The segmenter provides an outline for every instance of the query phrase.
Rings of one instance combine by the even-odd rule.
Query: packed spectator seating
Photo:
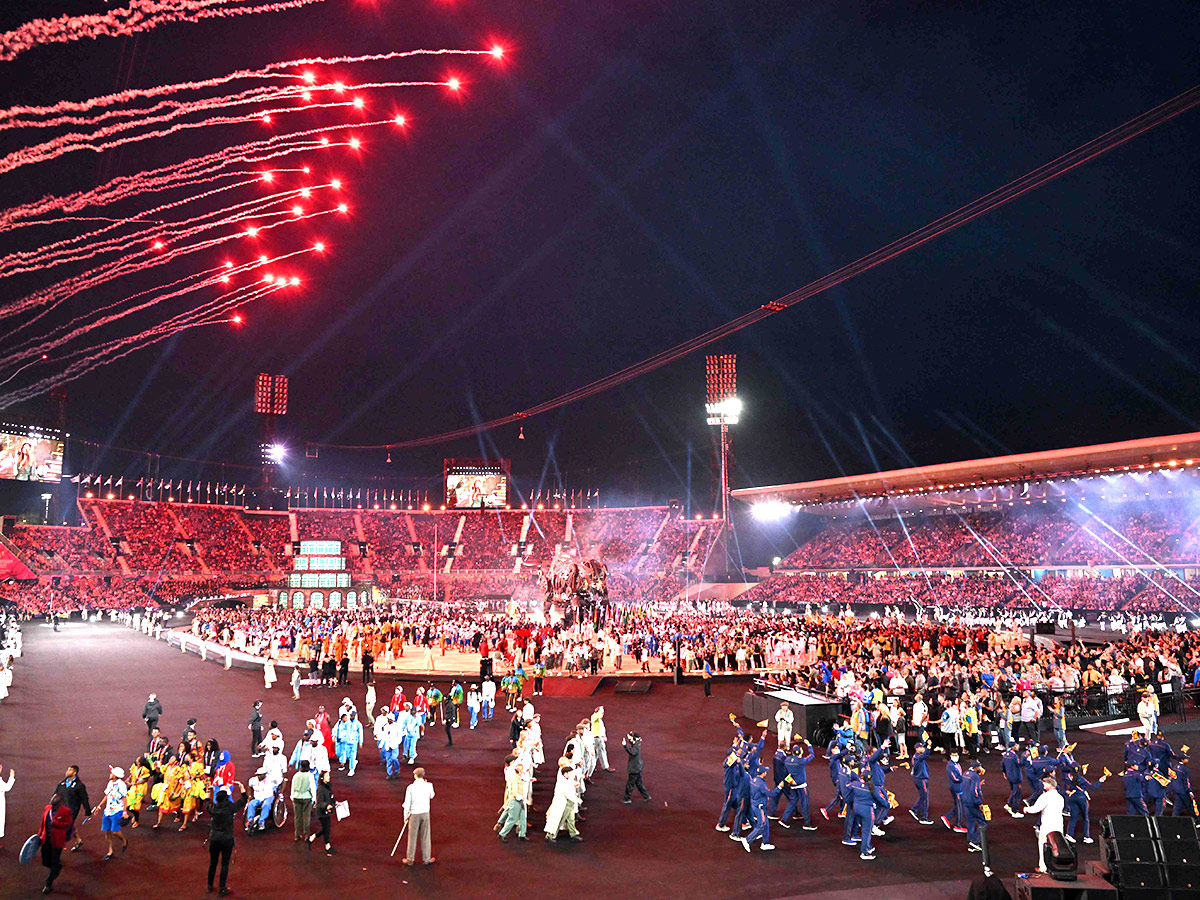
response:
[[[172,508],[173,504],[94,500],[97,510],[104,516],[114,537],[128,546],[127,561],[132,570],[140,572],[157,571],[168,573],[188,573],[198,571],[197,560],[184,546]]]
[[[256,514],[235,509],[234,512],[240,516],[242,521],[253,536],[253,540],[259,542],[259,552],[267,566],[276,571],[289,569],[287,557],[284,552],[284,547],[291,542],[290,519],[288,515],[278,513]],[[212,535],[209,540],[219,539],[221,535]]]
[[[271,570],[267,557],[254,552],[249,535],[240,522],[240,511],[233,507],[196,504],[182,504],[175,508],[186,537],[196,540],[196,551],[212,571],[233,573],[264,572]]]
[[[86,601],[98,598],[104,587],[91,588],[79,575],[108,575],[121,589],[126,604],[145,597],[130,585],[143,577],[158,585],[157,598],[189,598],[237,584],[260,587],[281,582],[291,568],[292,538],[340,540],[353,577],[373,582],[393,597],[433,598],[433,567],[438,571],[437,598],[452,601],[517,596],[534,603],[542,599],[536,586],[538,566],[549,562],[557,551],[600,558],[608,564],[615,588],[613,600],[638,602],[673,599],[684,580],[679,564],[682,550],[694,545],[697,553],[688,561],[692,580],[720,529],[711,522],[684,522],[664,507],[616,510],[518,510],[490,511],[293,510],[289,512],[254,512],[237,506],[82,498],[80,504],[84,527],[14,526],[8,535],[38,576],[72,576],[70,589]],[[443,553],[462,524],[453,563]],[[526,553],[519,560],[515,551],[525,529]],[[42,596],[43,587],[26,590],[29,597]],[[366,558],[359,556],[359,539],[367,544]],[[572,522],[572,539],[567,541],[568,519]]]
[[[72,570],[82,572],[114,569],[115,548],[98,531],[88,528],[74,528],[20,525],[14,528],[9,537],[35,572],[60,572]]]
[[[368,553],[373,569],[388,571],[411,571],[420,569],[421,555],[414,552],[412,547],[414,531],[410,531],[412,518],[408,513],[369,510],[361,513],[362,528],[368,544]]]
[[[864,516],[850,523],[832,523],[801,544],[783,563],[784,568],[851,568],[1144,565],[1200,562],[1200,520],[1194,521],[1185,503],[1131,503],[1097,504],[1097,510],[1077,504],[1040,504],[987,513],[951,514],[870,521]]]
[[[1193,608],[1200,602],[1200,579],[1183,580],[1169,575],[1126,575],[1118,577],[1070,577],[1051,573],[1037,582],[1014,576],[991,574],[971,574],[952,576],[937,573],[859,578],[811,574],[799,575],[780,573],[750,588],[740,599],[787,607],[808,604],[857,604],[913,606],[986,607],[1012,609],[1043,608],[1081,611],[1090,610],[1181,610],[1176,598]]]
[[[459,537],[454,567],[472,570],[512,570],[515,560],[513,549],[519,538],[525,514],[519,511],[467,510],[445,518],[444,522],[450,532],[450,537],[442,536],[442,544],[448,543],[462,522],[462,529]]]

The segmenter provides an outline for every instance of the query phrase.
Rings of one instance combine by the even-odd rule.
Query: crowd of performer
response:
[[[849,723],[840,729],[824,753],[832,788],[832,800],[820,810],[826,820],[841,816],[842,844],[858,849],[861,860],[874,861],[877,852],[871,838],[885,835],[899,803],[887,788],[889,774],[907,768],[918,798],[908,813],[921,827],[940,823],[953,833],[966,834],[968,852],[981,852],[991,808],[984,801],[985,768],[978,759],[965,757],[957,746],[935,752],[924,728],[919,729],[910,758],[898,762],[899,744],[894,735],[880,740],[872,730],[864,740]],[[805,831],[818,831],[812,820],[808,771],[818,752],[806,739],[781,734],[770,766],[762,762],[769,732],[764,729],[757,741],[748,738],[731,713],[737,732],[723,762],[723,799],[715,830],[727,833],[749,852],[756,840],[761,851],[772,851],[771,822],[787,830],[798,811]],[[1106,769],[1094,780],[1088,779],[1089,764],[1076,760],[1074,742],[1056,747],[1015,740],[1003,749],[999,768],[1008,792],[1003,808],[1012,818],[1038,817],[1038,871],[1046,871],[1042,851],[1048,834],[1059,832],[1070,842],[1092,843],[1090,807],[1092,793],[1114,775]],[[1136,730],[1125,745],[1121,787],[1127,814],[1196,816],[1198,811],[1190,779],[1188,747],[1174,748],[1160,732]],[[930,773],[943,767],[947,812],[931,819]]]
[[[61,867],[61,851],[81,846],[84,825],[94,812],[100,819],[108,860],[128,850],[128,828],[172,828],[183,833],[205,822],[223,888],[233,836],[224,826],[245,808],[245,832],[258,835],[291,814],[293,839],[333,856],[339,780],[357,776],[365,739],[374,739],[383,781],[411,774],[404,813],[415,823],[404,862],[432,862],[428,813],[435,791],[419,762],[422,744],[441,726],[450,746],[457,730],[488,726],[503,700],[511,750],[504,762],[502,799],[495,828],[501,841],[526,837],[539,769],[547,759],[542,717],[533,707],[558,647],[573,640],[608,647],[619,656],[635,642],[660,641],[703,672],[762,670],[781,685],[812,689],[845,704],[847,712],[822,750],[793,732],[794,719],[786,704],[773,718],[776,748],[766,761],[768,729],[755,740],[739,728],[723,762],[723,803],[717,826],[745,847],[772,851],[771,828],[817,831],[814,808],[828,820],[842,814],[841,840],[869,861],[880,852],[874,840],[895,825],[897,803],[887,781],[906,768],[918,800],[907,812],[921,827],[938,824],[965,837],[968,852],[982,851],[988,819],[983,759],[997,752],[1007,795],[1002,809],[1015,818],[1038,815],[1040,839],[1058,829],[1071,841],[1091,842],[1090,798],[1106,781],[1119,782],[1130,813],[1195,812],[1185,747],[1173,748],[1159,732],[1160,699],[1200,680],[1200,643],[1193,632],[1155,628],[1105,643],[1035,642],[1013,620],[907,619],[895,612],[865,619],[815,613],[784,615],[719,607],[648,610],[568,629],[461,610],[388,608],[354,611],[217,610],[199,616],[196,632],[225,641],[240,631],[244,647],[282,654],[289,648],[324,661],[413,648],[438,655],[446,638],[506,664],[501,676],[399,687],[381,704],[372,677],[361,706],[347,694],[329,709],[321,702],[290,749],[277,722],[265,720],[261,701],[254,704],[246,722],[256,769],[243,788],[229,752],[190,719],[174,742],[158,727],[163,705],[153,693],[142,706],[147,740],[128,768],[110,768],[101,801],[93,807],[76,767],[69,769],[43,816],[43,854],[50,889]],[[582,840],[586,793],[598,771],[611,771],[603,706],[568,731],[555,765],[542,834],[547,841]],[[1126,746],[1122,771],[1090,776],[1066,739],[1066,700],[1104,710],[1135,690],[1140,730]],[[627,763],[626,802],[651,799],[642,779],[641,738],[631,731],[621,740]],[[827,805],[814,803],[808,769],[820,758],[832,784]],[[167,619],[124,612],[117,618],[146,634],[162,636]],[[21,653],[20,626],[10,618],[0,623],[3,648]],[[948,806],[941,816],[930,808],[943,798]]]

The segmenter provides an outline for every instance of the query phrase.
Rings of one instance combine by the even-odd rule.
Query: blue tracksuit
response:
[[[717,823],[718,827],[723,824],[728,813],[737,810],[739,805],[739,799],[738,790],[742,772],[742,767],[735,754],[731,753],[724,762],[723,791],[723,802]]]
[[[1140,771],[1128,771],[1122,774],[1122,779],[1127,807],[1127,815],[1148,815],[1146,803],[1144,797],[1143,783],[1144,777]]]
[[[978,845],[980,842],[979,827],[986,827],[986,819],[982,810],[983,800],[981,779],[975,771],[969,770],[963,774],[963,785],[962,802],[965,813],[968,832],[968,842]]]
[[[929,794],[928,790],[929,774],[928,764],[929,750],[925,749],[913,755],[911,762],[911,771],[913,781],[918,793],[918,798],[913,810],[919,820],[924,821],[929,821]]]
[[[844,832],[843,841],[858,840],[853,836],[855,827],[857,823],[851,809],[853,794],[853,786],[862,782],[857,774],[845,769],[844,768],[839,778],[838,797],[846,812],[844,823]]]
[[[835,789],[833,796],[830,802],[824,809],[827,818],[844,805],[841,794],[843,770],[841,763],[842,751],[835,748],[829,754],[829,767],[831,780]]]
[[[1162,815],[1167,788],[1156,779],[1157,770],[1151,770],[1144,778],[1144,794],[1148,815],[1158,816]]]
[[[1166,774],[1171,759],[1172,753],[1170,746],[1162,737],[1157,737],[1147,742],[1146,749],[1151,758],[1153,766],[1157,768],[1164,774]]]
[[[946,766],[948,785],[952,798],[952,806],[949,812],[942,818],[951,821],[954,827],[963,827],[965,817],[962,802],[963,778],[961,765],[952,759],[947,761]]]
[[[1009,749],[1002,754],[1002,767],[1010,788],[1009,797],[1005,805],[1014,813],[1021,811],[1021,790],[1022,768],[1021,760],[1015,750]]]
[[[1040,756],[1033,759],[1029,765],[1030,779],[1033,784],[1033,790],[1029,802],[1033,803],[1044,791],[1042,779],[1045,775],[1053,773],[1058,769],[1058,763],[1056,759],[1046,756]]]
[[[782,786],[782,793],[779,797],[786,801],[791,799],[791,789],[786,783],[787,771],[785,763],[787,754],[781,749],[776,749],[772,762],[773,783],[777,786]],[[774,813],[778,811],[777,808],[769,809],[769,813]],[[777,814],[775,817],[779,818]]]
[[[1190,816],[1195,814],[1195,804],[1190,783],[1190,774],[1186,763],[1179,760],[1174,767],[1174,776],[1169,787],[1174,800],[1173,815],[1182,816]]]
[[[885,798],[885,802],[876,811],[876,820],[881,822],[890,815],[890,805],[886,802],[885,783],[886,772],[892,767],[883,765],[882,759],[887,752],[887,748],[880,748],[870,755],[867,761],[870,767],[870,780],[873,785],[879,788],[879,793]]]
[[[1074,838],[1077,824],[1082,820],[1083,826],[1083,837],[1090,837],[1090,816],[1089,789],[1094,785],[1079,771],[1073,770],[1066,773],[1064,777],[1063,792],[1065,800],[1065,811],[1070,815],[1066,831],[1067,836]]]
[[[781,822],[788,823],[798,807],[805,826],[811,826],[808,788],[807,787],[807,765],[813,761],[814,753],[811,748],[807,755],[802,757],[797,754],[786,755],[785,762],[786,773],[791,782],[789,802],[782,817]]]
[[[741,764],[741,772],[736,792],[737,810],[733,825],[733,834],[740,834],[741,827],[744,822],[749,823],[752,817],[750,802],[752,778],[745,764]]]
[[[750,843],[759,838],[763,844],[770,844],[769,829],[769,820],[767,812],[768,804],[776,799],[781,792],[781,786],[771,789],[760,775],[747,778],[750,798],[751,818],[753,829],[746,838]]]
[[[886,808],[887,800],[879,787],[867,784],[860,780],[851,785],[850,804],[851,812],[848,812],[847,819],[853,818],[855,828],[861,832],[860,852],[864,855],[870,855],[874,852],[871,841],[874,824],[874,810],[881,804]]]
[[[1150,755],[1146,747],[1145,741],[1141,740],[1136,740],[1131,740],[1126,742],[1123,753],[1124,762],[1127,766],[1131,765],[1137,768],[1140,768],[1149,763]]]

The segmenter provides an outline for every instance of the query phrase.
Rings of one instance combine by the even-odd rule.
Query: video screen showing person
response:
[[[500,474],[449,474],[446,480],[446,508],[478,508],[482,506],[488,508],[503,508],[507,502],[506,477]]]
[[[0,478],[22,481],[57,482],[61,481],[63,458],[63,441],[37,436],[23,435],[0,432]]]

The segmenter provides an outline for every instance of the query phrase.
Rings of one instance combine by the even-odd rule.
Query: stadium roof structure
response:
[[[750,504],[779,503],[811,507],[881,497],[924,497],[927,508],[962,505],[965,491],[977,496],[979,492],[1000,486],[1026,485],[1030,482],[1115,473],[1156,472],[1191,469],[1200,472],[1200,432],[947,463],[790,484],[738,489],[732,492],[733,498]]]

